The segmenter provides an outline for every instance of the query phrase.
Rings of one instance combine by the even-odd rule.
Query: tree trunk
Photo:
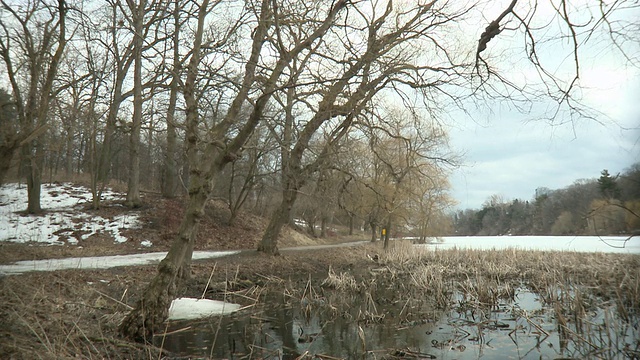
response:
[[[377,226],[375,223],[371,222],[370,221],[371,235],[371,242],[376,242],[377,238]]]
[[[36,159],[40,152],[40,151],[34,149],[39,147],[35,141],[33,141],[24,145],[22,149],[24,169],[26,177],[28,203],[26,211],[29,214],[37,214],[42,212],[40,201],[41,189],[41,169],[39,168],[40,162]]]
[[[385,227],[384,242],[384,248],[385,250],[388,249],[389,245],[390,231],[391,225],[391,221],[389,218]]]
[[[176,102],[174,91],[172,88],[170,99],[169,108],[167,115],[167,138],[166,136],[167,146],[165,152],[163,177],[162,188],[162,195],[167,198],[171,198],[176,196],[178,182],[177,177],[178,175],[176,159],[175,159],[177,147],[177,134],[174,119],[175,106]]]
[[[128,189],[126,202],[128,207],[139,207],[141,203],[139,188],[140,170],[140,139],[142,115],[142,104],[143,100],[142,95],[142,48],[143,44],[142,33],[145,4],[145,0],[139,0],[140,2],[137,9],[131,9],[135,12],[134,19],[134,87],[133,112],[133,119],[130,137],[130,148],[129,171]]]
[[[177,146],[177,134],[175,120],[176,105],[177,101],[180,64],[179,42],[180,26],[180,7],[177,0],[174,5],[174,27],[173,41],[174,45],[173,58],[173,73],[172,80],[170,87],[169,103],[167,111],[167,130],[166,139],[167,143],[165,151],[164,166],[162,186],[162,195],[167,198],[171,198],[176,196],[178,181],[178,175],[176,158]]]
[[[200,49],[204,23],[208,2],[204,0],[198,12],[198,24],[192,57],[189,64],[189,70],[185,84],[185,91],[187,134],[187,152],[191,169],[191,183],[189,189],[189,203],[187,208],[178,233],[178,237],[173,243],[167,255],[161,262],[158,268],[158,272],[146,289],[135,307],[126,317],[121,324],[119,329],[121,334],[126,337],[138,341],[150,341],[156,327],[163,323],[166,318],[171,301],[175,298],[176,290],[180,279],[188,276],[189,268],[184,265],[190,263],[194,243],[199,223],[204,213],[204,207],[214,184],[215,176],[223,167],[225,163],[214,161],[215,154],[214,149],[209,148],[204,151],[202,156],[198,156],[197,141],[198,111],[196,99],[194,93],[195,89],[197,68],[200,61]]]
[[[64,169],[65,169],[65,176],[68,181],[71,177],[73,172],[73,153],[74,143],[73,132],[74,126],[72,123],[66,130],[66,149]],[[69,121],[73,121],[71,118]]]
[[[101,196],[103,190],[108,180],[111,167],[112,157],[111,149],[112,147],[112,141],[116,128],[117,115],[121,104],[123,100],[122,95],[122,85],[124,78],[124,74],[121,70],[117,70],[118,74],[114,86],[113,95],[106,121],[102,144],[98,151],[97,143],[95,136],[87,140],[87,144],[89,144],[91,163],[90,168],[93,173],[91,177],[92,181],[91,183],[94,209],[100,208]],[[93,115],[94,104],[91,108]],[[97,127],[97,119],[94,119],[95,123]],[[94,130],[95,135],[98,130]]]
[[[193,245],[200,221],[204,213],[204,209],[209,193],[205,186],[199,186],[197,191],[191,194],[189,204],[179,230],[178,238],[173,243],[167,255],[158,266],[158,273],[147,287],[133,310],[128,314],[120,325],[119,330],[122,335],[132,340],[150,342],[153,333],[166,319],[171,301],[175,298],[176,291],[179,284],[179,280],[189,275],[184,273],[188,269],[184,266],[185,261],[190,262]]]
[[[273,214],[262,238],[260,245],[258,246],[258,250],[268,254],[276,255],[280,254],[277,247],[277,241],[283,226],[287,223],[290,217],[291,211],[297,197],[297,189],[293,188],[288,188],[283,191],[283,198],[278,208]]]

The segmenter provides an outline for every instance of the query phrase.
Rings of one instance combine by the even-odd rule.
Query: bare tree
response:
[[[0,54],[3,59],[12,90],[20,125],[19,132],[11,141],[13,149],[21,148],[21,159],[27,180],[28,202],[27,213],[38,213],[42,211],[40,203],[41,180],[44,155],[44,144],[39,140],[46,127],[49,106],[54,92],[54,82],[67,41],[66,26],[68,8],[65,0],[58,0],[57,5],[52,6],[36,0],[15,4],[2,0],[2,13],[10,15],[5,17],[0,26],[3,32],[0,36]],[[13,155],[13,150],[7,153]]]
[[[146,47],[150,47],[149,43],[153,44],[165,39],[157,36],[153,30],[159,20],[166,17],[165,13],[166,7],[162,6],[158,0],[148,2],[144,0],[126,0],[127,10],[122,12],[132,30],[132,53],[134,70],[133,77],[133,117],[130,130],[129,153],[129,168],[128,187],[126,203],[129,207],[137,207],[141,205],[140,190],[140,141],[143,111],[143,53]],[[145,87],[154,87],[153,80],[148,83]],[[150,33],[156,36],[149,38]]]
[[[273,138],[261,126],[245,144],[243,152],[244,156],[232,162],[225,170],[228,180],[225,195],[227,200],[230,213],[229,224],[232,224],[250,196],[254,192],[256,184],[263,178],[269,175],[272,171],[264,168],[265,159],[268,153],[274,150]]]
[[[58,121],[51,130],[60,131],[60,141],[50,141],[50,147],[57,147],[56,152],[58,159],[62,158],[64,162],[64,175],[68,180],[72,177],[74,165],[74,155],[76,135],[90,129],[85,126],[83,119],[88,116],[87,107],[94,100],[91,95],[92,77],[88,75],[84,59],[73,42],[67,46],[67,54],[63,59],[59,67],[60,80],[58,80],[61,90],[52,101],[53,106],[50,111],[50,117],[55,116],[54,120]],[[50,173],[57,170],[56,164],[48,164]],[[80,42],[80,47],[85,46]]]
[[[447,78],[455,73],[458,66],[450,56],[450,62],[433,66],[416,66],[417,54],[408,50],[413,46],[425,46],[420,42],[434,28],[453,21],[459,14],[445,16],[442,9],[431,3],[413,5],[408,9],[396,9],[391,1],[383,5],[378,4],[368,11],[361,9],[352,13],[353,17],[345,18],[344,31],[351,32],[352,37],[346,37],[338,44],[347,50],[334,58],[321,54],[319,63],[329,62],[318,67],[340,69],[333,77],[323,78],[321,74],[310,74],[311,78],[325,79],[308,99],[298,101],[309,105],[310,118],[305,122],[289,153],[283,159],[283,201],[272,217],[259,246],[259,250],[274,254],[278,253],[277,240],[283,225],[287,221],[298,192],[312,173],[319,169],[336,144],[349,133],[351,128],[375,96],[386,89],[398,89],[406,86],[437,93],[439,86],[448,83]],[[309,147],[311,140],[324,127],[325,146],[314,154]],[[337,53],[328,44],[327,53]],[[353,24],[361,25],[359,34]],[[425,98],[434,98],[425,92]],[[442,50],[444,56],[448,55],[446,50]],[[439,50],[438,43],[432,45]],[[401,97],[403,90],[397,90]]]
[[[178,186],[178,173],[176,157],[177,153],[177,141],[176,110],[181,70],[180,41],[181,28],[180,5],[180,0],[173,1],[173,35],[172,39],[173,57],[173,65],[171,71],[171,76],[169,100],[166,117],[166,148],[164,154],[162,185],[162,193],[164,197],[175,197]]]
[[[85,53],[88,70],[93,76],[92,96],[93,100],[89,110],[93,118],[93,125],[92,135],[89,140],[91,152],[91,162],[90,166],[92,195],[94,208],[99,208],[101,196],[108,180],[113,153],[112,144],[118,126],[117,122],[120,109],[125,100],[130,97],[132,92],[125,89],[125,84],[133,59],[133,41],[123,42],[121,33],[124,27],[124,22],[121,18],[117,3],[109,1],[107,5],[96,10],[102,19],[107,18],[109,22],[93,23],[90,16],[84,24],[83,33],[87,45]],[[98,92],[106,91],[109,95],[103,126],[99,126],[100,112],[97,108]],[[91,46],[87,44],[98,44],[99,46]]]
[[[132,37],[133,49],[134,70],[133,79],[133,120],[131,126],[130,133],[129,154],[130,158],[129,165],[129,176],[126,203],[129,207],[137,207],[141,205],[141,201],[139,188],[140,176],[140,136],[142,120],[143,103],[142,90],[142,58],[144,38],[143,37],[143,29],[146,12],[146,0],[138,0],[137,3],[133,0],[126,1],[131,16],[127,18],[133,31]]]
[[[251,135],[262,118],[264,110],[278,84],[278,80],[289,62],[311,46],[315,40],[324,35],[331,25],[337,13],[345,6],[345,2],[339,1],[331,8],[326,17],[305,39],[287,51],[283,49],[267,77],[263,78],[257,76],[258,63],[268,32],[271,28],[273,11],[270,0],[263,0],[256,10],[257,16],[256,25],[253,31],[251,49],[238,90],[224,118],[209,128],[206,135],[200,133],[201,120],[195,93],[201,54],[203,48],[204,24],[206,16],[210,11],[207,2],[200,6],[198,13],[197,30],[184,86],[184,94],[186,105],[186,127],[187,155],[190,167],[189,202],[176,240],[165,258],[159,266],[157,274],[145,291],[135,309],[131,311],[120,326],[120,330],[125,336],[135,339],[148,339],[156,325],[160,324],[166,316],[170,302],[175,296],[176,279],[189,275],[189,267],[196,231],[217,176],[223,167],[238,157],[238,153]],[[238,116],[244,103],[248,101],[250,92],[257,81],[260,81],[261,92],[257,99],[251,101],[252,109],[245,123],[240,125]],[[225,142],[231,128],[235,128],[233,137]],[[202,144],[203,135],[209,140]],[[218,6],[221,2],[215,2],[212,6]]]
[[[235,24],[230,24],[227,34],[242,33],[249,40],[236,47],[229,46],[229,37],[213,40],[217,32],[204,30],[206,21],[224,1],[206,2],[198,7],[193,46],[189,52],[184,82],[182,86],[186,106],[185,144],[189,167],[189,202],[176,239],[165,259],[160,263],[157,274],[121,325],[120,330],[127,337],[140,340],[149,339],[156,327],[163,321],[180,280],[189,275],[189,266],[196,232],[213,189],[219,185],[218,178],[224,168],[241,157],[245,146],[259,124],[267,123],[280,142],[282,202],[276,209],[258,249],[271,254],[277,254],[277,239],[283,224],[290,219],[291,209],[302,186],[320,169],[324,169],[341,142],[359,126],[388,130],[387,124],[367,123],[368,116],[373,113],[372,101],[391,96],[410,107],[418,103],[432,116],[451,103],[462,106],[465,98],[500,84],[507,88],[512,84],[488,66],[490,58],[474,61],[480,52],[485,56],[499,36],[492,27],[482,37],[486,50],[459,54],[460,40],[450,36],[462,27],[459,23],[478,3],[465,4],[426,2],[395,3],[391,1],[358,2],[338,0],[331,3],[315,0],[303,2],[295,1],[261,0],[244,2]],[[396,174],[396,184],[405,184],[401,170],[393,168],[388,172]],[[203,91],[212,82],[221,87],[210,92]],[[266,113],[282,115],[276,125]],[[498,90],[489,95],[505,95]]]

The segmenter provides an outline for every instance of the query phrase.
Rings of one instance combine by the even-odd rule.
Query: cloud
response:
[[[465,165],[454,173],[451,180],[454,198],[458,200],[460,208],[480,208],[485,200],[493,194],[501,194],[507,199],[531,200],[537,187],[556,189],[565,187],[580,179],[597,178],[602,169],[608,169],[613,173],[621,172],[639,160],[638,130],[629,119],[629,114],[639,114],[637,101],[632,101],[626,96],[613,97],[610,104],[612,114],[620,108],[624,108],[620,123],[605,121],[601,123],[591,120],[583,120],[556,126],[540,121],[527,121],[526,115],[505,111],[494,114],[485,126],[469,120],[449,132],[453,148],[466,153]],[[478,113],[479,119],[487,114]]]

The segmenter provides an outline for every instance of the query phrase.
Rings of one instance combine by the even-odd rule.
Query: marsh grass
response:
[[[527,251],[510,249],[488,251],[455,249],[435,251],[413,246],[407,242],[393,242],[389,251],[382,251],[377,244],[339,251],[340,260],[320,268],[292,256],[267,260],[256,272],[255,265],[246,269],[235,264],[229,265],[227,272],[219,265],[214,273],[210,266],[196,265],[195,285],[190,296],[218,297],[253,306],[242,313],[249,317],[260,318],[260,309],[276,299],[288,308],[302,308],[307,319],[320,312],[329,317],[340,317],[359,326],[366,332],[369,326],[389,326],[400,328],[435,322],[443,311],[459,311],[464,321],[450,324],[456,331],[446,346],[456,347],[472,337],[480,345],[487,333],[503,325],[492,315],[505,309],[505,303],[512,303],[522,288],[534,293],[552,323],[551,327],[534,314],[515,309],[512,316],[520,328],[511,328],[508,333],[516,342],[520,336],[538,333],[541,339],[558,335],[565,354],[577,358],[640,358],[640,316],[640,256],[615,254]],[[105,271],[70,271],[3,277],[0,281],[0,358],[31,359],[62,359],[73,358],[96,359],[157,359],[170,353],[152,346],[127,342],[116,337],[117,327],[135,296],[154,272],[152,268]],[[300,266],[284,274],[279,270],[285,262]],[[371,354],[373,343],[363,343],[363,350]],[[249,346],[252,352],[247,356],[257,358],[258,348]],[[247,328],[245,332],[249,338],[259,329]]]
[[[562,350],[579,357],[625,357],[637,358],[640,353],[639,331],[640,321],[640,257],[636,255],[515,250],[511,249],[489,251],[462,249],[434,250],[412,246],[409,242],[398,241],[387,251],[370,256],[374,281],[360,283],[361,289],[371,300],[364,303],[378,303],[383,296],[388,304],[405,303],[396,317],[404,319],[420,315],[408,312],[406,304],[423,301],[441,309],[455,308],[464,313],[480,314],[484,321],[477,322],[479,335],[483,333],[483,328],[500,327],[499,323],[492,323],[485,319],[502,304],[514,301],[519,288],[525,288],[538,295],[540,303],[552,316]],[[355,283],[349,274],[337,274],[331,269],[323,284],[333,284],[331,288],[338,290],[349,288]],[[539,323],[524,312],[519,312],[516,317],[526,320],[527,327],[546,339],[550,334]],[[390,307],[380,307],[376,310],[382,321],[386,312],[393,312]],[[363,316],[357,319],[366,322],[367,317]],[[424,306],[411,307],[424,310]]]
[[[112,336],[127,309],[126,305],[93,286],[87,286],[87,280],[80,276],[50,276],[43,279],[39,274],[29,274],[18,277],[5,277],[0,284],[3,300],[0,304],[0,335],[3,339],[0,348],[0,358],[23,359],[68,359],[72,358],[101,359],[110,354],[111,358],[121,358],[118,354],[126,353],[131,358],[157,358],[162,352],[156,347],[122,341]]]
[[[331,288],[341,291],[354,290],[358,290],[358,285],[354,277],[350,274],[346,272],[341,272],[338,274],[334,271],[332,267],[329,267],[327,278],[321,283],[321,286],[325,286]]]
[[[363,336],[377,326],[404,329],[423,324],[436,323],[445,314],[444,320],[449,332],[428,346],[444,351],[463,351],[470,346],[480,349],[493,346],[492,339],[502,333],[516,343],[528,344],[525,353],[546,351],[574,358],[606,358],[637,357],[640,345],[637,340],[640,311],[638,273],[639,257],[632,255],[526,251],[512,249],[488,251],[455,249],[435,251],[413,246],[407,242],[395,242],[387,252],[375,246],[366,246],[352,251],[363,258],[356,266],[331,264],[320,274],[285,278],[261,275],[260,285],[250,291],[269,294],[260,296],[260,302],[268,302],[275,298],[283,299],[285,309],[299,309],[300,320],[310,323],[321,317],[325,321],[349,324],[362,358],[372,358],[373,354],[382,358],[399,358],[395,355],[381,356],[374,342]],[[520,291],[534,296],[540,308],[531,313],[516,306]],[[247,340],[252,352],[248,358],[260,357],[274,350],[263,349]],[[389,349],[388,354],[412,353],[410,349]],[[310,358],[313,353],[301,351],[302,358]],[[321,332],[311,336],[331,337]],[[542,351],[553,344],[561,347]],[[245,330],[248,335],[260,330]],[[256,309],[255,316],[261,317]]]
[[[389,268],[389,272],[400,278],[402,274],[412,274],[411,283],[416,286],[426,288],[443,289],[456,284],[456,290],[474,294],[484,302],[490,303],[501,298],[512,298],[514,293],[513,289],[525,285],[541,295],[547,303],[551,303],[560,297],[579,292],[570,298],[598,296],[605,300],[614,300],[620,307],[636,312],[640,311],[640,256],[615,254],[535,251],[509,249],[488,251],[464,249],[433,250],[411,246],[409,242],[398,242],[391,250],[380,255],[379,264]],[[576,306],[582,303],[578,301]]]

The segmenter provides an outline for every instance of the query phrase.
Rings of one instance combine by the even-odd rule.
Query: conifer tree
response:
[[[607,169],[605,169],[601,172],[601,176],[598,180],[598,186],[601,193],[604,197],[609,198],[620,199],[620,190],[616,181],[619,176],[612,177],[609,173]]]

